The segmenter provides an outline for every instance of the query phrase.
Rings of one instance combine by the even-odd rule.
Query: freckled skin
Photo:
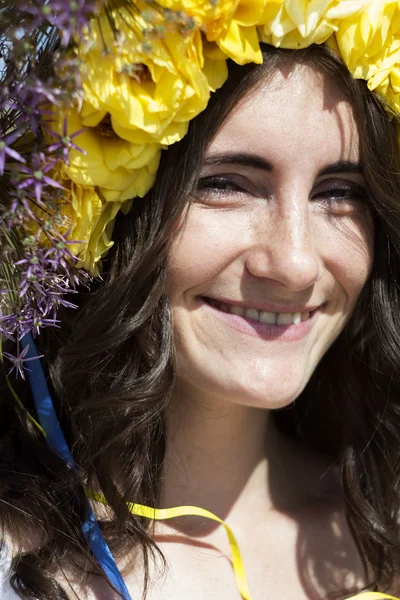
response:
[[[370,271],[372,262],[373,232],[368,213],[360,196],[366,193],[362,174],[347,171],[320,176],[320,170],[339,161],[358,162],[358,135],[351,108],[341,93],[308,66],[298,66],[289,74],[277,71],[269,82],[250,94],[228,117],[207,150],[208,157],[234,151],[256,155],[271,164],[270,172],[251,166],[228,164],[204,166],[201,178],[220,176],[230,180],[229,191],[202,191],[191,206],[186,223],[177,237],[170,253],[168,271],[168,293],[172,309],[177,353],[179,389],[186,395],[222,405],[232,403],[261,408],[275,408],[287,405],[297,397],[307,383],[317,364],[343,328],[349,318]],[[250,336],[233,328],[199,300],[208,296],[239,302],[283,304],[323,305],[311,330],[303,339],[295,341],[267,340],[259,336]],[[343,200],[336,191],[332,202],[330,189],[350,188]]]

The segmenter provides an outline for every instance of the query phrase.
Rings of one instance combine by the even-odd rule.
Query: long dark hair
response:
[[[303,393],[290,409],[277,412],[278,425],[311,446],[330,455],[341,467],[343,492],[348,520],[365,568],[369,586],[382,590],[391,585],[400,568],[399,500],[400,496],[400,371],[400,326],[399,307],[400,263],[400,170],[395,116],[391,120],[380,99],[369,91],[363,81],[355,81],[340,60],[324,46],[294,52],[263,46],[264,65],[238,66],[232,63],[227,83],[213,96],[206,111],[191,123],[188,135],[163,155],[155,186],[144,199],[135,199],[131,213],[118,217],[114,233],[115,245],[104,263],[103,279],[80,293],[78,311],[64,311],[62,329],[40,337],[39,342],[60,421],[79,469],[75,474],[51,450],[4,385],[1,400],[0,442],[1,446],[0,518],[5,538],[13,540],[14,549],[12,585],[22,598],[48,600],[69,598],[53,574],[72,566],[82,571],[99,573],[79,530],[84,516],[84,486],[102,489],[111,508],[101,527],[112,549],[118,556],[139,548],[144,559],[146,585],[148,581],[148,561],[159,551],[151,535],[150,522],[130,514],[125,503],[131,501],[156,506],[165,446],[164,415],[174,382],[173,339],[169,307],[165,292],[165,265],[169,246],[195,190],[203,152],[225,118],[238,102],[282,63],[304,61],[326,75],[345,92],[353,107],[360,134],[360,153],[369,192],[369,208],[375,224],[375,257],[372,273],[348,325],[321,362]],[[27,409],[35,414],[28,388],[18,390]],[[27,531],[32,533],[32,544],[26,545]]]

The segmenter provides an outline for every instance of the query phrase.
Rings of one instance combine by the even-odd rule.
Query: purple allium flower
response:
[[[27,344],[24,349],[15,356],[7,352],[2,352],[3,356],[9,360],[13,365],[8,372],[9,375],[15,368],[17,377],[19,374],[25,380],[24,370],[30,370],[25,367],[25,363],[43,357],[43,355],[37,356],[38,357],[25,358],[27,353],[29,350],[29,344]]]
[[[65,293],[75,293],[71,286],[71,280],[70,273],[73,269],[73,261],[77,259],[72,256],[67,247],[68,243],[77,243],[72,241],[68,242],[63,239],[57,240],[49,238],[50,243],[55,243],[55,246],[49,249],[39,248],[33,248],[27,251],[25,257],[15,262],[20,279],[19,288],[20,286],[19,297],[27,301],[27,306],[23,316],[25,325],[28,317],[30,327],[37,328],[56,324],[56,309],[61,305],[73,307],[76,306],[60,297]],[[36,315],[32,316],[30,307],[35,305]],[[45,318],[50,312],[54,313],[52,319]]]
[[[54,131],[48,130],[49,134],[57,138],[59,142],[51,145],[46,149],[50,152],[60,152],[66,165],[69,165],[69,150],[74,149],[85,155],[88,153],[77,146],[77,145],[72,142],[72,139],[76,137],[82,133],[86,129],[84,128],[69,135],[68,134],[67,118],[65,116],[63,123],[63,131],[62,135]]]
[[[20,154],[10,147],[20,136],[20,132],[17,130],[4,136],[0,133],[0,175],[3,175],[5,166],[6,155],[11,157],[20,162],[25,163],[25,160]]]
[[[9,340],[14,342],[15,338],[13,334],[14,332],[14,327],[10,326],[10,324],[4,321],[4,323],[3,324],[3,319],[4,318],[0,317],[0,335],[2,339],[4,339]],[[6,290],[5,293],[8,293],[8,290]]]
[[[28,2],[21,2],[19,8],[33,16],[33,20],[30,24],[31,29],[39,28],[47,22],[58,29],[61,37],[61,42],[62,46],[67,46],[73,36],[80,36],[83,28],[87,23],[90,18],[94,16],[97,11],[96,1],[90,0],[50,0],[45,5],[38,6]]]
[[[24,82],[23,91],[31,94],[31,98],[35,98],[36,102],[36,105],[43,105],[47,99],[51,104],[56,104],[57,102],[56,96],[58,96],[61,94],[61,90],[55,87],[51,87],[51,79],[45,82],[40,79],[34,75],[30,75]],[[43,111],[40,113],[43,114]]]
[[[53,245],[46,253],[45,257],[55,273],[58,271],[60,267],[67,272],[70,270],[70,265],[77,261],[77,257],[73,255],[68,249],[68,245],[72,245],[80,243],[82,242],[78,240],[67,240],[70,231],[68,231],[65,236],[58,234],[56,238],[53,236],[51,240]]]
[[[39,128],[42,125],[44,118],[53,116],[53,112],[48,109],[49,101],[45,95],[31,90],[25,86],[25,82],[20,82],[15,88],[13,92],[13,100],[6,104],[7,108],[11,108],[19,113],[18,126],[22,129],[27,121],[32,132],[35,136],[38,134]]]
[[[23,191],[18,189],[12,189],[10,193],[11,203],[9,207],[0,215],[0,226],[5,222],[6,227],[9,231],[12,227],[23,225],[27,221],[35,220],[36,218],[29,205],[29,201]]]
[[[52,10],[49,3],[34,4],[28,0],[25,2],[18,2],[18,10],[23,12],[28,13],[34,17],[32,21],[27,24],[25,20],[25,27],[29,26],[29,30],[39,29],[45,25],[51,15]]]
[[[19,294],[22,299],[27,293],[32,288],[41,295],[45,292],[44,291],[42,284],[49,276],[46,267],[47,267],[46,262],[40,254],[31,253],[24,259],[20,260],[15,263],[15,266],[20,267],[22,264],[25,268],[20,271],[22,278],[20,285],[20,290]]]
[[[89,19],[95,15],[97,11],[97,4],[92,0],[50,0],[49,4],[54,11],[52,15],[49,19],[52,25],[56,26],[59,30],[61,37],[61,44],[66,47],[73,36],[80,36],[83,28],[87,25]]]
[[[49,326],[57,326],[58,321],[52,318],[48,319],[44,318],[41,312],[37,309],[32,307],[32,302],[28,298],[24,308],[21,309],[19,314],[17,316],[14,328],[17,340],[21,340],[27,333],[31,333],[35,337],[37,336],[41,328]],[[11,319],[15,320],[15,315],[11,315]]]
[[[22,181],[17,184],[18,189],[23,189],[33,185],[35,192],[36,200],[38,204],[42,204],[41,201],[42,190],[44,186],[48,185],[62,190],[65,189],[60,183],[44,174],[53,168],[57,161],[53,160],[47,163],[43,152],[33,154],[31,167],[25,166],[19,166],[17,172],[27,175]]]
[[[40,330],[44,327],[48,326],[59,327],[58,323],[60,323],[60,321],[55,318],[48,318],[46,319],[41,316],[38,316],[33,319],[32,324],[30,331],[31,334],[32,332],[33,337],[37,337],[40,333]]]
[[[59,307],[63,306],[67,308],[76,309],[77,305],[63,298],[62,293],[66,293],[68,291],[69,294],[78,292],[76,290],[68,289],[58,293],[59,292],[48,291],[40,307],[42,311],[44,316],[46,316],[52,312],[53,320],[55,320]]]

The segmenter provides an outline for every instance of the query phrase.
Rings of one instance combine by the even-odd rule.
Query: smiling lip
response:
[[[246,303],[230,303],[210,298],[201,298],[202,304],[205,308],[211,311],[228,325],[241,332],[266,339],[278,339],[282,341],[292,341],[299,340],[305,337],[312,328],[320,313],[320,309],[322,305],[316,306],[301,306],[279,307],[271,305],[266,305]],[[297,312],[305,313],[309,312],[309,316],[299,324],[282,325],[265,323],[223,310],[223,305],[236,306],[242,306],[246,309],[253,308],[270,312],[282,313]]]
[[[254,308],[259,311],[273,312],[278,313],[313,312],[321,306],[321,304],[315,305],[310,305],[290,304],[284,305],[270,304],[261,302],[243,301],[235,301],[218,298],[208,297],[205,296],[201,299],[207,303],[215,303],[221,305],[226,304],[232,306],[241,306],[248,309]]]

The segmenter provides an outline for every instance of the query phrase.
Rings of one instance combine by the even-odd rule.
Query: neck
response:
[[[314,454],[279,431],[270,411],[236,404],[211,397],[201,398],[188,394],[174,395],[166,421],[167,438],[163,480],[159,506],[164,507],[183,505],[193,505],[208,509],[224,519],[229,515],[230,522],[238,521],[243,522],[244,515],[251,510],[260,511],[276,508],[291,511],[294,502],[310,501],[310,493],[318,495],[331,488],[331,472],[322,481],[321,477],[329,465]]]
[[[174,403],[167,421],[167,435],[165,484],[163,492],[163,501],[170,503],[196,503],[211,510],[220,508],[223,498],[238,496],[243,492],[251,477],[263,463],[265,455],[264,440],[268,414],[259,410],[240,406],[214,406],[204,403],[193,405],[187,397],[186,401]]]

